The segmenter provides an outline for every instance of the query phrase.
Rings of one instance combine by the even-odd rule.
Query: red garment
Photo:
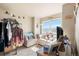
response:
[[[18,44],[23,43],[23,30],[21,28],[17,27],[13,28],[12,34],[13,32],[12,39],[12,40],[15,44],[18,43]]]

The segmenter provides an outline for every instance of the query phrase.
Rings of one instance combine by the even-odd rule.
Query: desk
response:
[[[55,47],[60,45],[62,43],[60,42],[54,42],[56,43],[52,43],[49,48],[48,54],[44,53],[43,47],[36,52],[38,56],[55,56],[56,53],[52,52],[52,49]]]

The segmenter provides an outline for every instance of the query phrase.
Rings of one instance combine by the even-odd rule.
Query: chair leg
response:
[[[56,56],[59,56],[59,52],[58,53],[57,51]]]
[[[56,52],[56,56],[59,56],[59,53],[57,49]]]

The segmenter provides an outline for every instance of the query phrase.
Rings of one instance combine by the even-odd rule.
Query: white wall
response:
[[[78,9],[76,19],[75,31],[77,32],[75,32],[77,45],[78,54],[79,56],[79,7]]]
[[[40,34],[40,18],[36,18],[35,16],[34,21],[34,32],[35,36],[36,34]],[[38,28],[37,26],[38,24]]]
[[[3,18],[7,18],[11,16],[5,14],[5,10],[0,7],[0,20]]]
[[[22,27],[25,33],[26,32],[31,32],[33,30],[32,28],[33,24],[32,26],[32,21],[31,17],[25,16],[25,19],[20,18],[22,19],[18,19],[18,15],[15,13],[14,14],[16,15],[15,19],[20,23],[22,23]],[[9,11],[9,9],[3,9],[1,6],[0,8],[0,20],[4,18],[12,18],[11,15],[6,15],[5,12],[6,10]],[[12,11],[11,13],[13,13]],[[20,16],[20,15],[19,14],[19,16]]]
[[[22,27],[24,32],[32,32],[33,29],[32,28],[33,24],[32,26],[32,19],[31,18],[26,16],[26,18],[24,19],[17,19],[18,22],[22,24],[21,27]]]
[[[62,12],[62,5],[65,3],[4,3],[0,4],[1,7],[2,5],[4,9],[5,6],[5,8],[9,8],[11,12],[13,12],[24,15],[31,16],[32,17],[33,16],[42,18],[40,17],[43,17],[48,16],[54,14]]]
[[[64,32],[64,35],[67,35],[72,43],[73,44],[74,44],[75,38],[75,19],[73,11],[74,9],[74,4],[70,3],[66,4],[63,5],[62,16],[62,24]]]

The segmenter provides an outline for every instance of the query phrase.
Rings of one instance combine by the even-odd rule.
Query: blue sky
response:
[[[61,26],[61,19],[56,19],[54,20],[49,20],[45,22],[44,21],[43,28],[44,29],[48,29],[48,28],[52,27],[52,28],[57,26]]]

